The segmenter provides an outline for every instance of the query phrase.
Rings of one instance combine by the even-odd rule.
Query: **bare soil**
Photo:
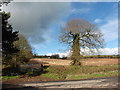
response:
[[[119,63],[120,65],[120,59],[116,59],[104,58],[100,59],[102,58],[96,58],[98,59],[94,58],[93,59],[89,58],[91,59],[82,59],[81,61],[83,66],[84,65],[94,65],[98,66],[103,65],[111,65],[118,64]],[[71,65],[69,64],[73,61],[72,60],[68,60],[56,59],[47,59],[37,58],[33,58],[35,59],[31,59],[31,61],[43,62],[47,63],[43,65]]]

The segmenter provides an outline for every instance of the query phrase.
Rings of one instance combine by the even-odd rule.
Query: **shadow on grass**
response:
[[[47,73],[49,72],[45,69],[49,67],[50,66],[42,66],[42,67],[37,69],[33,67],[34,68],[26,68],[22,70],[22,68],[20,71],[20,67],[16,68],[9,67],[2,69],[2,76],[13,76],[22,75],[23,77],[26,76],[36,76]]]
[[[43,66],[43,69],[40,71],[34,72],[34,74],[32,75],[29,76],[37,76],[48,73],[48,71],[46,69],[50,66]]]
[[[46,90],[45,88],[39,87],[41,88],[28,86],[27,87],[18,85],[10,84],[2,84],[2,90]],[[48,71],[44,70],[50,66],[44,66],[42,71],[41,71],[39,75],[43,74],[48,73]],[[12,70],[10,69],[12,68],[7,68],[7,72],[5,73],[12,73],[8,71]],[[33,76],[33,77],[38,75],[32,75],[31,74],[31,78]],[[26,75],[22,75],[23,78],[27,76]]]

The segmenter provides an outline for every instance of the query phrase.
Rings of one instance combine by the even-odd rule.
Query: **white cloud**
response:
[[[118,55],[118,48],[103,48],[105,49],[100,49],[101,54],[104,55]]]
[[[96,51],[96,49],[91,49],[91,50],[95,52],[96,53],[91,53],[89,48],[88,50],[88,48],[82,49],[80,50],[85,53],[83,54],[85,55],[118,55],[119,54],[118,49],[120,49],[120,46],[119,48],[117,47],[115,48],[105,48],[99,49],[99,52]],[[63,57],[67,57],[70,56],[70,51],[63,53],[51,53],[45,54],[49,56],[56,54],[60,54],[59,55],[61,58]]]
[[[114,40],[118,40],[118,20],[116,19],[110,19],[112,20],[108,20],[106,24],[102,25],[100,28],[103,34],[104,34],[104,38],[106,42],[113,41]]]
[[[71,13],[74,14],[83,14],[87,13],[92,9],[90,8],[85,8],[75,9],[76,8],[72,9]]]
[[[51,56],[55,54],[58,54],[60,58],[69,56],[70,52],[69,50],[68,52],[62,53],[49,53],[45,55],[50,56]]]
[[[97,19],[94,20],[95,23],[99,23],[103,20],[97,18]]]
[[[99,52],[96,51],[96,49],[91,49],[91,50],[95,52],[96,53],[92,53],[91,54],[90,49],[87,48],[83,49],[85,50],[82,49],[83,52],[84,51],[85,55],[118,55],[118,48],[117,47],[115,48],[105,48],[99,49]]]

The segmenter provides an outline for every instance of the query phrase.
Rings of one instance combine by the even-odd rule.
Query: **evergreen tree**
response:
[[[8,64],[6,63],[11,64],[9,62],[11,62],[12,56],[13,55],[15,55],[19,50],[15,47],[13,43],[19,39],[18,34],[18,32],[17,31],[13,31],[13,29],[11,25],[10,25],[8,21],[10,17],[10,13],[1,12],[0,14],[2,17],[2,26],[1,24],[2,28],[2,52],[3,60],[3,64]],[[8,63],[7,60],[9,60],[9,61]]]

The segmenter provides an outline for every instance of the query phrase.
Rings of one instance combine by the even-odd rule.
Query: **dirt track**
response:
[[[118,88],[118,77],[112,77],[108,78],[103,78],[97,79],[83,80],[79,80],[75,81],[77,80],[73,81],[61,81],[55,82],[57,81],[51,82],[35,82],[31,83],[21,84],[21,86],[30,86],[40,88]]]
[[[109,65],[118,64],[120,61],[120,59],[108,59],[102,58],[104,59],[99,58],[101,59],[97,59],[93,58],[95,59],[82,59],[81,61],[83,66],[84,65],[99,65],[97,66],[102,65]],[[44,62],[49,63],[46,65],[70,65],[71,61],[72,60],[68,60],[54,59],[43,59],[39,58],[30,59],[33,61]]]
[[[66,81],[47,81],[35,82],[25,83],[17,85],[3,85],[3,90],[50,90],[48,89],[52,90],[55,89],[55,90],[57,89],[58,90],[58,88],[61,90],[69,90],[67,89],[74,90],[69,88],[76,88],[78,90],[77,88],[88,88],[87,90],[90,88],[106,88],[105,90],[108,88],[110,89],[108,90],[118,90],[118,83],[119,85],[118,81],[118,77],[110,77],[108,78],[104,78],[94,79],[78,80],[74,80],[70,81],[72,80],[68,81],[70,80]]]
[[[70,81],[56,82],[49,82],[37,83],[23,84],[23,86],[34,86],[32,87],[36,86],[34,87],[50,88],[117,88],[118,86],[118,78],[116,77],[112,78],[108,78],[98,79],[87,80],[77,81]]]

